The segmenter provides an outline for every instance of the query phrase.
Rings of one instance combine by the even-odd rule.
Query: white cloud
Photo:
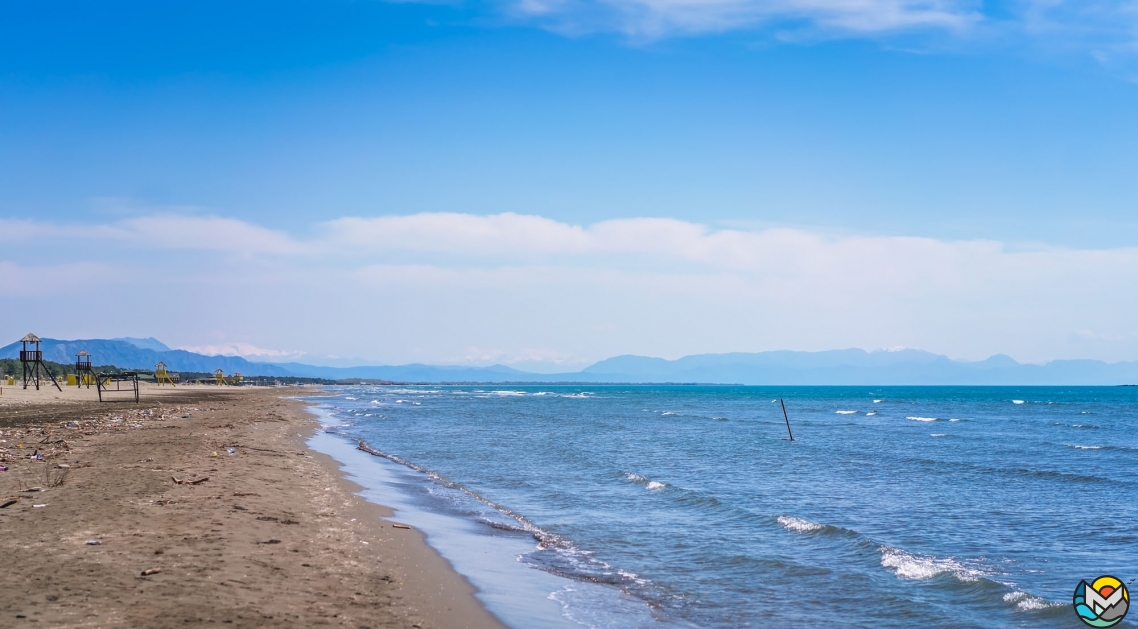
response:
[[[171,214],[158,214],[132,218],[112,223],[94,225],[77,223],[58,224],[41,221],[0,219],[0,241],[16,245],[30,243],[45,238],[72,241],[110,241],[142,248],[206,250],[242,254],[295,254],[304,252],[305,246],[286,234],[235,219],[212,216],[191,216]]]
[[[58,240],[59,229],[41,222],[34,225],[43,254],[65,265],[33,270],[0,260],[0,294],[43,297],[46,309],[62,311],[100,286],[98,310],[119,321],[142,316],[146,326],[167,325],[181,338],[262,338],[277,347],[296,347],[314,355],[367,356],[380,362],[499,362],[556,366],[625,352],[672,356],[701,352],[908,346],[974,359],[1001,352],[1026,361],[1070,356],[1138,359],[1138,250],[1014,246],[989,240],[951,241],[912,236],[828,235],[793,229],[723,229],[667,218],[635,218],[576,225],[544,217],[519,215],[419,214],[372,218],[350,217],[316,225],[305,240],[249,223],[223,218],[214,223],[258,242],[203,242],[201,222],[183,226],[196,237],[174,240],[168,217],[85,227],[81,240]],[[159,250],[181,246],[188,265],[177,274],[114,274],[103,258],[134,255],[143,263]],[[265,257],[271,264],[253,264],[219,279],[209,263],[221,246]],[[271,359],[294,358],[298,353],[235,343],[192,347],[197,351]],[[212,337],[219,313],[240,313],[226,320],[225,336]],[[39,329],[30,321],[11,321],[19,328]]]
[[[813,29],[848,35],[880,34],[913,29],[963,30],[983,19],[978,9],[981,3],[971,0],[519,0],[510,6],[517,15],[538,20],[556,30],[571,32],[617,31],[638,39],[654,39],[671,35],[710,33],[772,25],[809,26]]]
[[[1089,55],[1106,65],[1128,65],[1138,53],[1138,3],[1133,0],[1012,0],[988,4],[979,0],[506,0],[507,11],[520,20],[569,35],[603,32],[621,33],[633,41],[646,42],[664,38],[741,31],[765,32],[780,41],[815,41],[820,38],[884,38],[907,34],[948,35],[969,45],[989,45],[995,42]]]
[[[299,351],[281,350],[261,348],[251,344],[239,342],[227,343],[204,345],[192,345],[177,347],[183,350],[211,356],[236,356],[267,361],[296,359],[302,357],[306,352]]]
[[[1002,245],[988,241],[946,242],[928,238],[877,236],[829,237],[794,229],[740,230],[714,230],[704,225],[667,218],[643,218],[608,220],[581,227],[541,217],[504,214],[489,216],[458,214],[423,214],[365,219],[353,218],[331,221],[323,249],[359,255],[385,255],[397,252],[425,255],[444,253],[466,259],[549,259],[600,261],[615,268],[623,265],[610,257],[638,257],[686,264],[687,272],[702,268],[771,275],[804,276],[845,276],[854,270],[888,284],[917,279],[953,283],[979,259],[1001,255]],[[447,273],[421,268],[415,274]]]
[[[190,249],[236,252],[240,253],[287,254],[301,253],[304,247],[286,234],[234,219],[207,216],[203,217],[168,215],[155,215],[128,219],[107,228],[110,236],[117,237],[155,248]]]
[[[580,228],[538,216],[509,213],[487,216],[453,213],[422,213],[413,215],[366,218],[351,217],[338,219],[325,224],[328,240],[334,247],[347,246],[367,250],[403,249],[410,250],[461,253],[583,253],[589,251],[589,236]]]

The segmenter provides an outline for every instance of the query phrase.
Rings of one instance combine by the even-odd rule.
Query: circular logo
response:
[[[1090,583],[1084,580],[1076,587],[1073,598],[1073,606],[1080,620],[1087,625],[1094,627],[1110,627],[1120,622],[1128,612],[1129,602],[1129,594],[1126,586],[1120,579],[1104,574]]]

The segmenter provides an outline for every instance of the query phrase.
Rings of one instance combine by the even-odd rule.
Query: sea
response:
[[[332,397],[311,398],[324,426],[309,444],[337,458],[369,499],[395,508],[394,519],[422,530],[431,544],[477,587],[482,604],[513,629],[563,628],[930,627],[1083,627],[1071,606],[1078,583],[1111,574],[1126,583],[1138,576],[1138,387],[826,387],[565,385],[503,386],[331,386]],[[1135,612],[1119,626],[1137,627]]]

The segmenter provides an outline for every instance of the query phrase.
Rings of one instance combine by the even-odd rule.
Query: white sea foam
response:
[[[961,581],[970,582],[977,580],[985,574],[978,570],[971,569],[950,558],[943,559],[932,556],[918,555],[887,546],[882,546],[878,549],[882,553],[881,566],[891,570],[900,578],[911,580],[926,580],[945,573],[950,573]]]
[[[1102,448],[1102,446],[1083,445],[1071,444],[1063,444],[1070,447],[1077,449],[1086,450],[1097,450]]]
[[[667,487],[667,484],[662,482],[649,480],[647,477],[631,472],[625,472],[624,476],[628,481],[644,485],[648,490],[655,491],[663,489]]]
[[[844,415],[848,415],[857,413],[857,411],[849,410],[839,410],[835,412],[837,413],[836,414]]]
[[[499,390],[490,392],[495,395],[502,396],[524,396],[525,392],[521,391],[503,390]]]
[[[885,400],[881,399],[875,399],[874,398],[873,403],[881,403]]]
[[[1025,401],[1023,400],[1012,400],[1012,403],[1016,405],[1021,405],[1025,403]]]
[[[1003,600],[1010,604],[1015,604],[1017,608],[1023,611],[1033,611],[1065,605],[1065,603],[1050,602],[1038,597],[1033,596],[1021,591],[1015,591],[1007,593],[1003,596]]]
[[[355,397],[349,396],[345,396],[345,398],[344,399],[352,401],[356,401],[358,399]]]
[[[800,518],[788,516],[779,516],[776,521],[788,531],[801,533],[810,532],[822,529],[823,525]]]
[[[952,418],[948,420],[951,422],[957,422],[962,421],[958,418]]]
[[[944,437],[948,436],[947,434],[943,433],[931,433],[930,436],[933,437]]]
[[[934,417],[931,418],[929,417],[909,416],[905,419],[916,421],[925,422],[933,422],[938,420]]]
[[[874,416],[878,413],[872,411],[866,413],[866,416]]]
[[[673,416],[678,414],[675,412],[670,411],[666,411],[662,413],[661,412],[662,416]]]

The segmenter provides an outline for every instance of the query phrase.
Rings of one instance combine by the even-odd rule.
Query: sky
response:
[[[920,348],[968,361],[1003,353],[1029,363],[1065,358],[1138,361],[1138,7],[1133,1],[1012,0],[511,0],[194,2],[0,2],[0,336],[14,341],[29,331],[51,338],[156,337],[175,348],[322,364],[504,364],[541,371],[564,371],[625,353],[666,357],[733,351]]]

